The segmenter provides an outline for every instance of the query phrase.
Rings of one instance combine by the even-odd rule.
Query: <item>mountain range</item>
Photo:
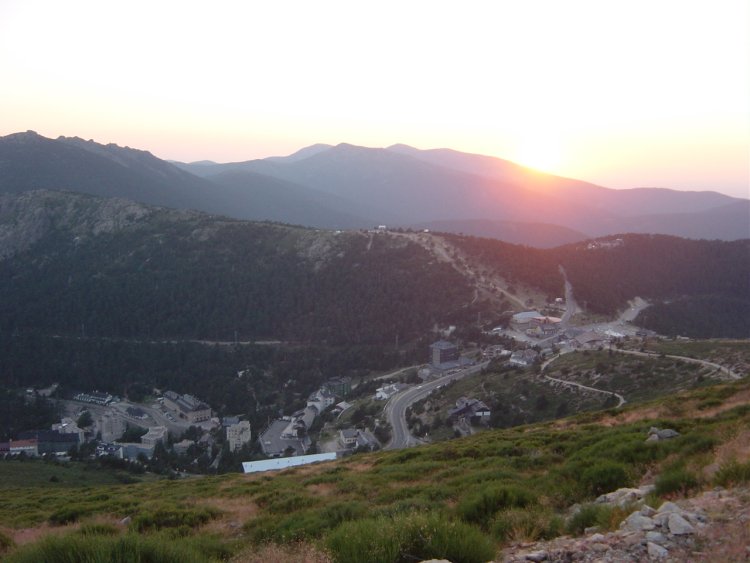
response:
[[[309,146],[291,155],[224,164],[202,161],[188,164],[164,161],[145,151],[65,137],[50,140],[31,131],[0,137],[0,192],[16,193],[36,189],[68,190],[104,196],[114,196],[149,204],[203,211],[239,219],[268,220],[328,229],[358,229],[383,224],[393,227],[441,230],[496,238],[516,243],[546,248],[593,237],[626,232],[668,234],[692,238],[732,240],[750,237],[750,201],[713,192],[689,192],[652,188],[614,190],[581,181],[538,172],[501,159],[444,149],[421,150],[401,144],[379,149],[346,144]]]

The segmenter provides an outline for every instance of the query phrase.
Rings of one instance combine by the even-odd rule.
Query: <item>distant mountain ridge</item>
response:
[[[197,212],[153,207],[124,200],[57,191],[39,190],[0,196],[0,333],[28,330],[75,336],[84,324],[89,335],[135,338],[147,337],[230,340],[236,332],[240,338],[378,345],[390,342],[398,335],[402,344],[425,335],[438,323],[460,325],[503,315],[509,308],[537,306],[563,294],[562,264],[581,307],[612,317],[636,296],[662,303],[666,312],[659,319],[666,333],[706,336],[750,336],[750,241],[696,241],[660,235],[624,235],[541,250],[485,238],[418,232],[341,232],[230,219]],[[537,303],[520,302],[516,287],[535,288]],[[698,312],[687,320],[674,321],[686,306]]]
[[[502,159],[444,149],[420,150],[403,144],[377,149],[343,143],[338,145],[316,144],[286,156],[223,164],[201,161],[189,164],[166,162],[145,151],[71,138],[48,139],[29,131],[0,138],[0,192],[16,193],[36,189],[59,189],[128,199],[148,204],[203,211],[241,219],[269,220],[328,229],[358,229],[380,224],[397,227],[430,228],[499,238],[521,244],[549,247],[597,236],[627,232],[666,234],[694,238],[733,240],[750,237],[750,201],[712,192],[688,192],[651,188],[613,190],[582,181],[541,173]]]

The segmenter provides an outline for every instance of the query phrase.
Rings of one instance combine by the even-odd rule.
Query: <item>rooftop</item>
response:
[[[437,341],[430,345],[430,348],[443,350],[455,348],[457,346],[456,345],[448,341],[444,340],[439,340],[441,341]]]
[[[335,460],[337,457],[337,453],[324,453],[320,454],[316,454],[265,460],[249,462],[243,462],[243,469],[244,473],[264,472],[264,471],[279,470],[312,463]]]

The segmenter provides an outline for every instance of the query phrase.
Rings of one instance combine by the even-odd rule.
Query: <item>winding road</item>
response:
[[[479,372],[490,363],[484,362],[470,367],[461,369],[454,373],[449,374],[429,382],[407,389],[396,394],[389,399],[384,409],[388,421],[392,429],[392,437],[390,443],[384,448],[389,450],[405,448],[422,444],[421,440],[413,436],[409,430],[406,420],[406,409],[416,402],[425,398],[434,390],[447,383]]]
[[[665,354],[664,357],[701,365],[705,367],[716,369],[721,373],[724,373],[731,379],[737,380],[742,378],[742,376],[728,368],[713,362],[685,356],[675,355],[669,355]],[[661,356],[661,354],[656,352],[643,352],[632,350],[613,349],[615,352],[653,358],[657,358]]]
[[[542,363],[541,370],[542,375],[546,380],[562,384],[579,388],[585,390],[598,393],[605,394],[609,396],[615,396],[618,400],[617,408],[623,405],[627,402],[623,395],[613,392],[587,386],[582,384],[548,376],[543,373],[547,366],[561,356],[559,354]]]

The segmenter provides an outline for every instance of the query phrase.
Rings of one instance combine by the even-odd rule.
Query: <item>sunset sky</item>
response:
[[[446,147],[501,157],[548,171],[617,188],[655,186],[683,189],[710,189],[750,198],[750,17],[747,0],[507,1],[237,1],[90,1],[0,0],[0,135],[31,129],[45,136],[76,136],[149,150],[161,158],[189,161],[205,158],[222,162],[288,154],[308,144],[345,142],[373,147],[404,143],[421,148]]]

